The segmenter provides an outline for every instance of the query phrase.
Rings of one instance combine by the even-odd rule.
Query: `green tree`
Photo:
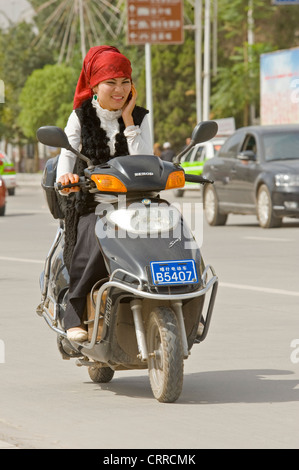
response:
[[[219,68],[215,87],[214,87],[211,99],[211,118],[222,118],[234,116],[238,125],[250,125],[249,112],[249,108],[251,104],[257,109],[259,109],[259,96],[260,68],[259,63],[261,54],[270,51],[271,47],[264,44],[256,44],[251,47],[251,61],[248,61],[248,44],[246,41],[242,47],[235,47],[233,55],[229,59],[227,66]]]
[[[27,78],[34,69],[41,67],[52,61],[52,53],[47,48],[39,49],[32,47],[31,42],[34,36],[32,26],[26,23],[21,23],[12,27],[7,31],[0,34],[0,78],[5,82],[5,103],[0,105],[1,135],[6,141],[20,146],[27,142],[21,129],[18,124],[17,119],[20,112],[20,108],[18,98]]]
[[[194,42],[191,34],[187,33],[185,36],[185,42],[181,45],[153,45],[151,48],[152,64],[152,81],[154,120],[154,139],[159,142],[170,141],[175,149],[180,150],[184,144],[186,137],[190,136],[192,128],[196,125],[195,82],[194,46]],[[138,90],[139,96],[138,101],[145,106],[145,69],[138,80]]]
[[[74,93],[77,80],[77,73],[70,67],[63,65],[47,65],[42,69],[37,69],[29,76],[22,90],[19,100],[19,104],[21,111],[18,118],[18,123],[26,137],[35,141],[36,132],[39,127],[46,125],[57,125],[60,127],[65,127],[68,117],[72,110]],[[36,162],[38,157],[36,153]]]
[[[213,79],[211,100],[212,110],[211,116],[217,118],[235,116],[237,127],[250,124],[249,113],[250,104],[255,106],[257,118],[259,114],[260,84],[259,78],[260,60],[260,55],[277,49],[297,46],[296,32],[298,28],[294,19],[298,17],[299,7],[294,5],[290,7],[283,6],[274,8],[271,3],[258,0],[222,0],[218,2],[219,8],[219,14],[218,59],[219,67],[217,76]],[[254,45],[248,45],[248,32],[249,28],[248,13],[249,5],[253,6],[253,23]],[[282,14],[284,21],[284,28],[282,28],[281,21]]]
[[[251,49],[248,44],[248,12],[249,0],[220,0],[218,5],[218,74],[212,79],[211,108],[211,118],[234,116],[238,126],[248,122],[248,108],[251,103],[255,104],[258,116],[259,98],[259,58],[261,53],[277,49],[283,49],[297,46],[297,21],[299,6],[289,6],[273,7],[270,1],[253,0],[253,8],[255,43]],[[196,122],[194,43],[194,33],[190,30],[185,30],[185,42],[181,45],[152,45],[152,74],[155,140],[162,142],[168,140],[180,151]],[[55,36],[54,31],[43,35],[43,39],[39,44],[36,34],[30,25],[21,23],[0,34],[0,78],[5,81],[6,100],[4,105],[0,103],[0,134],[12,143],[22,144],[35,138],[35,133],[26,121],[19,97],[27,79],[34,70],[42,69],[46,64],[54,64],[58,60],[61,43],[59,34]],[[82,63],[81,51],[78,43],[75,43],[71,63],[73,72],[68,91],[60,93],[60,98],[55,106],[55,115],[48,113],[46,123],[42,118],[42,111],[48,99],[50,108],[53,98],[46,93],[46,81],[31,89],[32,97],[32,108],[39,118],[36,125],[55,123],[64,128],[71,106],[75,85],[79,75]],[[146,105],[144,46],[125,46],[125,28],[119,30],[116,39],[103,31],[101,43],[113,44],[130,58],[133,68],[133,78],[138,90],[138,104]],[[38,29],[42,31],[46,21],[62,3],[57,0],[30,0],[34,7],[46,6],[35,18]],[[184,0],[185,21],[189,24],[194,24],[194,14],[191,0]],[[61,22],[58,28],[63,37],[65,24]],[[55,16],[52,23],[63,19]],[[53,82],[53,68],[49,80]],[[118,2],[122,9],[125,2]],[[43,96],[44,103],[40,103],[40,96]],[[87,3],[96,5],[95,0]],[[101,7],[106,3],[102,0]],[[56,90],[52,90],[55,97]]]

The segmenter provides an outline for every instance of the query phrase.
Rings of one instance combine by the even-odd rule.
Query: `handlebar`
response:
[[[78,182],[79,183],[71,183],[66,185],[62,185],[64,184],[57,182],[59,183],[54,183],[54,186],[55,190],[59,191],[68,188],[78,187],[82,186],[82,183]]]
[[[66,185],[63,185],[63,184],[59,182],[55,182],[54,184],[54,188],[56,191],[60,191],[67,188],[81,187],[82,189],[87,187],[89,185],[84,176],[82,178],[82,175],[79,179],[79,182],[75,183],[70,183]]]
[[[84,191],[88,191],[94,187],[96,187],[95,186],[94,182],[88,179],[87,179],[83,176],[79,177],[79,182],[74,183],[70,183],[66,185],[63,185],[63,184],[59,182],[55,182],[54,184],[54,188],[56,191],[60,191],[67,188],[71,188],[78,187],[84,192]],[[185,173],[185,180],[186,182],[197,183],[204,185],[205,184],[212,184],[215,182],[212,180],[210,180],[200,175],[191,174]]]
[[[200,175],[189,174],[185,173],[185,181],[190,182],[204,184],[209,184],[207,183],[213,184],[214,182],[215,181],[211,180],[205,178]]]

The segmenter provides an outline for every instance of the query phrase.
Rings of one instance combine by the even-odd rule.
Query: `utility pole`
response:
[[[213,0],[213,29],[212,50],[212,58],[213,56],[212,62],[213,76],[215,77],[217,74],[218,61],[217,59],[218,39],[217,40],[218,30],[218,0]]]
[[[203,120],[209,120],[210,110],[210,74],[211,76],[210,69],[210,28],[210,0],[205,0],[205,13],[204,36],[204,66],[203,89]]]
[[[248,58],[249,66],[252,61],[252,50],[254,43],[254,27],[253,6],[253,0],[249,0],[248,3],[248,12],[247,16],[248,32]],[[255,105],[251,102],[249,109],[249,115],[250,125],[254,124],[255,118]]]
[[[195,5],[195,67],[196,89],[196,103],[197,119],[197,123],[202,122],[202,0],[196,0]]]

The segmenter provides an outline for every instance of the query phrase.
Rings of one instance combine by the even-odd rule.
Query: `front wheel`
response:
[[[205,215],[207,221],[209,225],[214,226],[218,226],[225,225],[227,218],[227,214],[221,214],[219,211],[219,205],[217,195],[215,190],[210,183],[204,191],[203,199]]]
[[[257,200],[257,216],[259,224],[262,228],[270,228],[277,227],[281,226],[282,222],[282,218],[276,217],[273,213],[273,207],[270,193],[268,187],[264,184],[258,189]]]
[[[175,313],[169,308],[165,307],[158,307],[150,313],[147,331],[147,342],[149,357],[148,363],[150,383],[154,395],[157,400],[161,402],[168,403],[175,402],[179,397],[181,393],[183,384],[183,365],[184,357],[178,323]]]

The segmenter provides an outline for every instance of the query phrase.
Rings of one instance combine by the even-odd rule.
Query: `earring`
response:
[[[96,94],[93,96],[93,98],[96,102],[98,98],[98,96]]]

